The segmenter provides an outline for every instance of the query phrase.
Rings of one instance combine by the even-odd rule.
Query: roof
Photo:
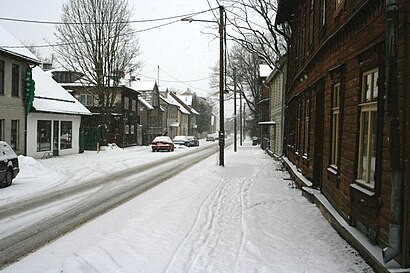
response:
[[[173,93],[168,93],[170,95],[167,98],[174,104],[178,106],[179,111],[185,114],[190,115],[190,113],[189,109],[186,109],[178,100],[177,96]]]
[[[83,115],[91,115],[90,111],[84,106],[48,75],[39,67],[35,67],[32,71],[32,77],[35,82],[35,94],[34,98],[33,105],[36,111],[40,111],[56,113],[72,114]]]
[[[159,96],[161,100],[162,100],[166,103],[170,105],[171,105],[180,106],[176,104],[172,101],[168,99],[168,98],[161,95]]]
[[[138,98],[139,102],[141,102],[146,108],[150,110],[154,109],[154,107],[144,99],[143,98],[139,96]]]
[[[2,51],[13,55],[30,61],[38,64],[42,62],[32,53],[25,47],[24,48],[21,42],[20,42],[13,36],[9,33],[2,27],[0,25],[0,51]]]
[[[156,81],[154,80],[136,80],[138,81],[133,81],[132,80],[131,85],[128,86],[129,88],[137,91],[150,91],[154,90],[155,84],[156,86]]]
[[[268,77],[272,71],[272,70],[268,65],[262,64],[260,65],[259,66],[259,76],[262,77]]]

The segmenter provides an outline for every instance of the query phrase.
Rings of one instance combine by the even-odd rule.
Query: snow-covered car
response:
[[[152,152],[163,150],[170,151],[168,152],[174,151],[174,144],[172,140],[167,136],[157,136],[159,137],[155,137],[153,141],[151,143]]]
[[[190,146],[199,146],[199,141],[197,137],[193,136],[187,136],[187,137],[189,141]]]
[[[0,187],[2,188],[10,186],[12,184],[12,180],[16,177],[19,172],[19,165],[18,158],[16,154],[10,146],[6,142],[2,141],[0,141]]]
[[[188,147],[190,147],[190,142],[187,136],[178,135],[180,136],[175,136],[173,140],[174,144],[179,145],[184,145]]]
[[[208,134],[206,137],[206,141],[215,141],[216,140],[215,135],[211,134]]]

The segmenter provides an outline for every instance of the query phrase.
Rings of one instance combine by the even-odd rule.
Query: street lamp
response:
[[[224,6],[219,6],[220,19],[219,22],[215,21],[203,20],[197,20],[190,17],[182,18],[181,21],[194,22],[192,21],[202,22],[217,23],[219,24],[220,46],[220,54],[219,91],[219,95],[220,117],[220,124],[218,140],[219,140],[219,165],[224,167],[224,148],[225,144],[224,121]]]

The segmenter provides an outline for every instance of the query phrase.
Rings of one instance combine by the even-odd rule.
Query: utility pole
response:
[[[242,120],[243,119],[242,114],[242,90],[240,90],[240,108],[239,106],[240,114],[240,119],[239,117],[240,125],[240,146],[242,146],[243,139],[243,135]]]
[[[224,149],[225,143],[224,120],[224,6],[219,6],[220,19],[219,24],[220,46],[220,73],[219,71],[220,77],[219,87],[220,105],[220,124],[219,137],[218,137],[220,153],[219,156],[219,165],[224,167]]]
[[[233,71],[234,89],[234,152],[237,152],[237,116],[236,107],[237,109],[236,100],[236,94],[237,90],[236,81],[236,68],[234,68]]]
[[[158,88],[160,85],[159,78],[160,68],[158,64],[157,69],[157,80],[158,84],[157,82]]]

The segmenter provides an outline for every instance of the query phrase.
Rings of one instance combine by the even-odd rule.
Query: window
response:
[[[131,125],[130,130],[131,130],[131,134],[134,134],[135,132],[135,130],[134,125]]]
[[[309,45],[311,46],[313,45],[314,37],[314,0],[311,0],[309,14]]]
[[[134,111],[135,113],[136,109],[136,104],[137,106],[136,100],[132,100],[132,111]]]
[[[127,109],[128,111],[129,107],[129,98],[128,97],[124,97],[124,109]]]
[[[308,155],[309,141],[309,130],[310,112],[310,101],[311,100],[307,99],[305,105],[305,112],[304,131],[304,155],[306,156]]]
[[[18,97],[19,95],[19,88],[20,76],[19,65],[15,64],[13,64],[12,67],[12,96]]]
[[[333,86],[332,91],[331,115],[331,150],[331,166],[337,169],[339,165],[339,128],[340,106],[340,83],[338,83]]]
[[[5,62],[1,60],[0,61],[0,95],[3,95],[4,93],[4,88],[5,72]]]
[[[92,106],[93,104],[93,96],[90,94],[80,94],[79,98],[79,102],[85,106]]]
[[[66,149],[71,149],[72,147],[72,122],[70,121],[61,121],[60,141],[60,148],[61,150]]]
[[[320,9],[319,26],[320,30],[324,25],[325,27],[326,21],[326,0],[321,0],[320,5]]]
[[[129,125],[125,125],[125,134],[129,134]]]
[[[370,187],[374,187],[374,179],[376,163],[376,152],[377,120],[377,109],[378,87],[378,69],[373,69],[363,74],[362,79],[361,98],[361,102],[359,105],[360,110],[359,131],[359,146],[358,163],[357,176],[358,182],[362,183]]]
[[[0,119],[0,141],[4,141],[5,139],[5,134],[4,136],[5,128],[5,121],[4,119]]]
[[[19,150],[19,120],[11,120],[11,134],[10,143],[11,147],[15,150]]]
[[[298,105],[297,115],[296,132],[296,136],[295,143],[296,153],[299,154],[300,133],[301,121],[301,117],[302,113],[301,106],[303,105]]]
[[[39,120],[37,123],[37,152],[46,151],[51,151],[51,121],[47,120]]]

